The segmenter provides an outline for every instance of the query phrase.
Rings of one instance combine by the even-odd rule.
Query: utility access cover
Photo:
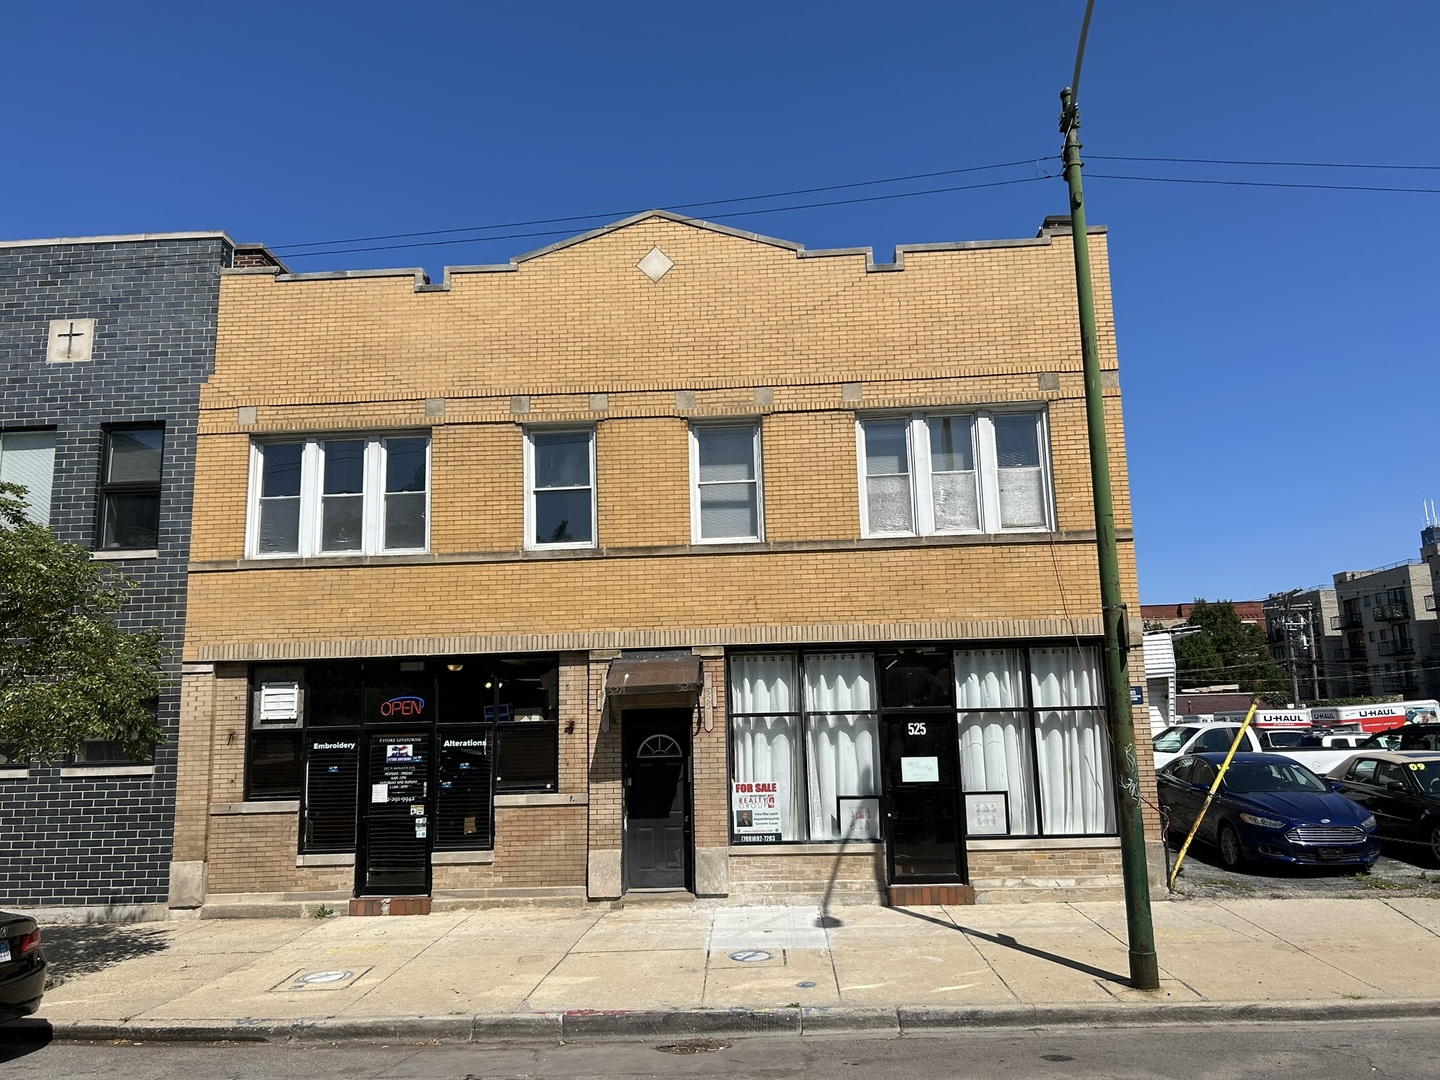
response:
[[[327,970],[307,972],[303,970],[297,972],[284,982],[272,988],[272,992],[321,991],[346,989],[353,985],[370,967],[348,970]]]

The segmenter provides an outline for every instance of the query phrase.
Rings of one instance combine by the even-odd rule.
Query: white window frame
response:
[[[432,455],[433,442],[429,431],[396,431],[380,433],[362,432],[341,432],[251,440],[245,547],[247,559],[274,559],[322,557],[347,558],[389,554],[414,554],[428,552],[433,480]],[[322,522],[323,442],[365,441],[362,481],[362,543],[358,548],[339,550],[320,549]],[[421,547],[384,548],[386,443],[393,439],[425,439],[425,539]],[[267,446],[302,443],[298,543],[297,552],[259,552],[260,498],[264,451]]]
[[[596,430],[592,427],[536,427],[525,430],[524,469],[525,498],[524,515],[524,547],[528,550],[592,549],[598,546],[598,496],[596,442]],[[549,434],[588,434],[589,485],[592,537],[587,541],[542,542],[535,539],[536,497],[535,437]],[[540,491],[577,490],[574,488],[545,488]]]
[[[0,430],[0,478],[19,483],[22,476],[34,474],[34,483],[22,485],[27,488],[23,501],[27,518],[37,524],[49,526],[53,494],[57,434],[55,428],[41,428]],[[43,461],[43,467],[37,470],[35,464]]]
[[[765,533],[761,425],[758,418],[690,424],[689,432],[690,488],[692,543],[708,545],[738,544],[763,542]],[[756,533],[750,536],[706,538],[702,536],[702,528],[699,471],[699,431],[727,429],[751,429],[754,472],[753,482],[756,499]]]
[[[934,410],[919,412],[857,415],[855,426],[861,524],[861,536],[867,538],[942,535],[970,535],[1008,533],[1036,533],[1053,531],[1055,519],[1052,470],[1047,413],[1045,409],[1019,408],[999,410]],[[931,463],[928,421],[946,417],[966,417],[972,421],[973,455],[976,474],[979,528],[973,529],[940,529],[935,526],[931,481]],[[1040,449],[1041,492],[1045,522],[1037,526],[1002,526],[994,419],[998,415],[1025,415],[1035,418],[1037,443]],[[872,530],[869,518],[867,455],[864,425],[869,421],[908,420],[906,432],[913,530]]]

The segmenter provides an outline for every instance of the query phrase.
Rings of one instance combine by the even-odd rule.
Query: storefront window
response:
[[[434,844],[437,849],[485,849],[493,846],[492,771],[493,729],[489,726],[445,728],[440,736],[439,769],[439,789],[437,795],[437,831]]]
[[[731,834],[734,843],[844,841],[845,810],[865,797],[880,798],[883,768],[880,707],[922,726],[942,710],[947,725],[954,716],[961,788],[975,819],[966,821],[971,836],[1047,836],[1114,835],[1116,822],[1098,651],[1094,646],[960,649],[930,647],[861,652],[733,654],[730,660]]]
[[[838,841],[847,839],[841,825],[840,799],[876,795],[879,790],[878,716],[875,711],[875,664],[871,653],[824,653],[797,657],[793,654],[737,654],[731,658],[730,687],[732,774],[732,833],[737,843],[792,841]]]
[[[249,736],[246,799],[298,799],[301,793],[301,731],[291,730],[252,731]]]
[[[342,660],[283,667],[258,665],[253,674],[252,712],[246,766],[246,798],[258,800],[301,799],[300,851],[318,853],[355,851],[366,732],[433,732],[438,738],[435,771],[427,782],[434,785],[434,848],[487,849],[493,846],[493,798],[496,793],[552,792],[558,789],[558,664],[553,656],[483,657],[471,656],[428,660]]]

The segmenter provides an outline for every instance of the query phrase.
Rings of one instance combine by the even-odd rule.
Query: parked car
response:
[[[1409,853],[1424,852],[1440,863],[1440,752],[1366,750],[1330,773],[1345,795],[1371,812],[1377,821],[1379,836],[1384,840],[1404,844]]]
[[[0,911],[0,1023],[36,1012],[40,1004],[46,977],[47,962],[40,946],[40,929],[32,917]]]
[[[1359,747],[1366,750],[1375,749],[1411,751],[1440,751],[1440,723],[1410,723],[1389,730],[1372,734]]]
[[[1196,836],[1216,848],[1225,867],[1235,869],[1250,860],[1368,869],[1380,854],[1375,817],[1302,765],[1278,754],[1245,752],[1235,754]],[[1171,831],[1187,835],[1198,816],[1226,754],[1217,752],[1184,755],[1164,767],[1157,775],[1160,805]]]
[[[1185,754],[1229,751],[1241,724],[1225,722],[1190,724],[1170,727],[1153,738],[1154,762],[1157,770]],[[1351,747],[1292,745],[1274,748],[1271,738],[1284,733],[1252,728],[1245,729],[1239,749],[1244,752],[1270,752],[1291,757],[1316,774],[1322,774],[1346,761],[1356,751]]]

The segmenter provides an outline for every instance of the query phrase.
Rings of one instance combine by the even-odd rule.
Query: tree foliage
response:
[[[1289,681],[1285,672],[1269,653],[1264,633],[1257,625],[1243,623],[1230,601],[1209,602],[1198,598],[1185,625],[1200,628],[1198,633],[1176,636],[1174,643],[1178,683],[1183,687],[1237,683],[1242,692],[1283,699],[1288,693]]]
[[[25,517],[22,488],[0,483],[0,745],[9,745],[13,760],[46,762],[80,752],[86,739],[117,741],[129,756],[146,761],[163,735],[154,706],[162,684],[163,647],[159,628],[127,632],[116,623],[134,584],[102,563],[96,563],[82,545],[59,542],[49,529]]]

